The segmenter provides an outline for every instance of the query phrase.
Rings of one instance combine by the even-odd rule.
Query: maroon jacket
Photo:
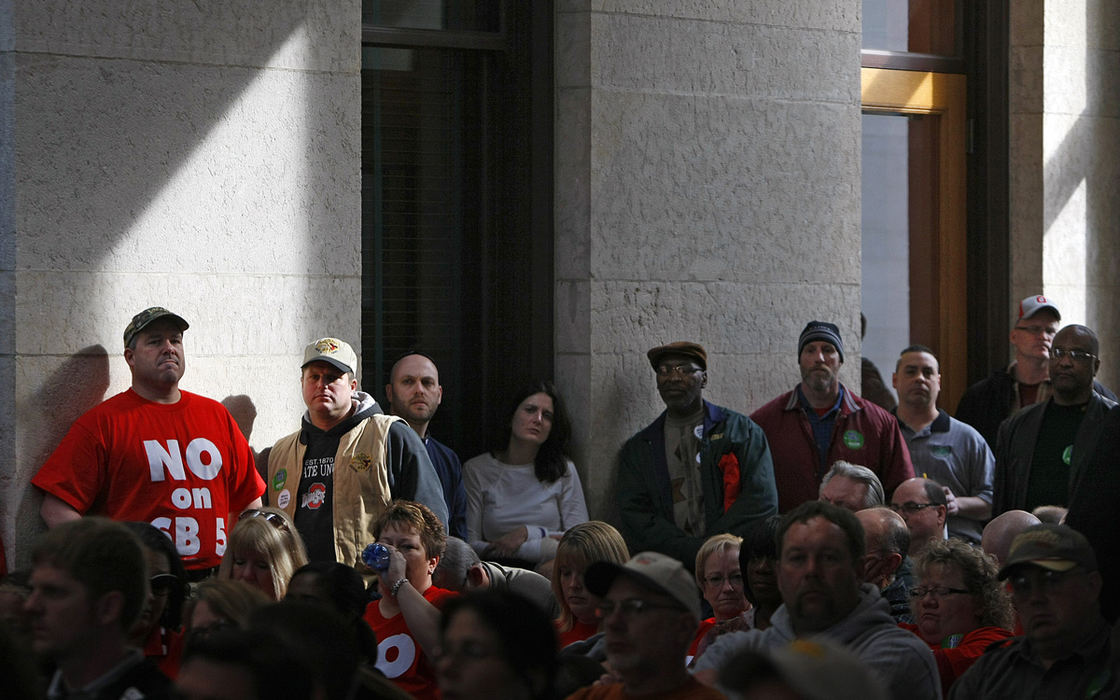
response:
[[[825,469],[821,468],[819,454],[809,421],[798,401],[797,388],[778,397],[760,408],[750,416],[765,432],[770,447],[779,499],[779,513],[786,513],[803,502],[818,499],[820,481],[827,470],[835,461],[842,460],[867,467],[877,474],[888,496],[902,481],[915,476],[907,446],[894,416],[872,403],[857,396],[841,385],[842,396],[836,417]]]

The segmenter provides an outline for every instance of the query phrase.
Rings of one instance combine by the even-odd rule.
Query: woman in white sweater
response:
[[[570,424],[562,401],[551,381],[538,381],[524,388],[517,394],[505,432],[504,449],[479,455],[463,464],[463,479],[467,497],[467,528],[470,542],[483,559],[516,560],[529,563],[546,575],[550,574],[558,540],[569,527],[589,520],[583,492],[574,464],[563,453],[570,434]]]

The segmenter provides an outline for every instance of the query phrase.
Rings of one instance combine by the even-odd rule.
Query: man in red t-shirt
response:
[[[124,356],[132,375],[131,388],[103,402],[77,419],[59,445],[31,482],[46,494],[40,512],[49,527],[90,514],[103,515],[113,519],[148,522],[166,533],[174,542],[189,573],[198,578],[217,566],[225,549],[230,520],[245,508],[260,506],[264,484],[254,468],[253,454],[231,415],[219,402],[178,389],[185,369],[183,333],[189,326],[183,318],[161,307],[152,307],[136,315],[124,331]]]

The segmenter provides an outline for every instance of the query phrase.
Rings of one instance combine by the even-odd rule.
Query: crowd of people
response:
[[[562,395],[550,381],[535,381],[511,397],[504,432],[490,451],[464,462],[428,431],[444,394],[433,358],[412,351],[394,363],[385,390],[389,413],[357,385],[358,356],[346,341],[328,336],[307,345],[299,385],[306,408],[298,429],[257,455],[225,406],[182,389],[186,319],[158,306],[134,316],[122,339],[132,387],[80,416],[31,482],[43,493],[41,515],[49,528],[32,547],[31,567],[0,578],[0,655],[15,698],[568,698],[889,698],[1120,697],[1117,537],[1106,515],[1120,488],[1113,462],[1120,439],[1120,406],[1096,378],[1100,344],[1090,328],[1065,326],[1054,301],[1036,295],[1021,302],[1010,331],[1016,361],[966,391],[953,417],[938,405],[941,370],[934,350],[918,344],[901,350],[881,406],[854,393],[838,380],[846,351],[837,325],[811,320],[796,340],[801,382],[748,416],[704,400],[709,356],[699,343],[679,340],[646,353],[665,410],[620,447],[613,489],[619,527],[589,518],[578,469],[565,452],[571,429]]]

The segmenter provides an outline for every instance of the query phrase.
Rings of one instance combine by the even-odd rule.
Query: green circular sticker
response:
[[[1068,466],[1071,464],[1072,450],[1074,446],[1070,445],[1063,450],[1062,455],[1062,460],[1065,465]]]
[[[862,448],[864,445],[864,437],[858,430],[849,430],[844,432],[842,438],[845,445],[850,449],[854,450]]]
[[[273,480],[273,488],[276,490],[280,490],[283,486],[286,481],[287,475],[286,469],[279,469],[275,474]]]

